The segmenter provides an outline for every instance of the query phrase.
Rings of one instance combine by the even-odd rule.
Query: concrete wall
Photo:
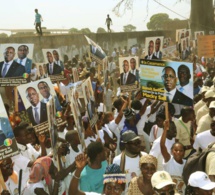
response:
[[[71,34],[67,35],[58,35],[36,36],[14,37],[0,38],[0,44],[9,43],[34,43],[34,51],[33,58],[34,62],[45,62],[42,54],[42,49],[59,48],[63,57],[64,54],[68,55],[69,59],[70,59],[77,54],[81,56],[86,52],[87,48],[87,43],[85,38],[83,34]],[[169,37],[173,40],[175,40],[175,31],[142,31],[138,32],[132,32],[126,33],[122,32],[118,33],[104,33],[96,34],[94,33],[86,35],[93,40],[110,53],[112,52],[114,47],[118,48],[119,47],[123,48],[125,46],[129,47],[135,44],[140,44],[143,48],[145,40],[145,37],[160,36]]]

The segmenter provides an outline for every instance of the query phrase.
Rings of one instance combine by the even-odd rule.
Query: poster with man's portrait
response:
[[[184,37],[184,33],[186,29],[177,29],[176,32],[176,42],[180,42],[181,34],[182,32]]]
[[[98,63],[102,65],[102,61],[106,56],[106,55],[102,48],[92,40],[88,37],[85,34],[85,37],[89,45],[89,56]]]
[[[205,34],[204,31],[195,31],[194,34],[195,40],[198,40],[198,36],[201,36]]]
[[[161,101],[164,101],[172,103],[180,104],[188,106],[193,106],[193,67],[192,63],[182,62],[176,62],[154,61],[149,61],[142,59],[140,61],[140,68],[141,72],[140,76],[141,82],[142,93],[144,97]]]
[[[49,102],[47,102],[46,106],[47,110],[48,122],[48,127],[51,140],[51,143],[53,154],[55,157],[57,153],[57,141],[58,137],[57,124],[56,116],[55,99],[53,98],[51,98]]]
[[[38,63],[36,64],[37,70],[37,80],[44,79],[44,78],[48,78],[49,76],[47,70],[46,64],[42,63]]]
[[[15,137],[14,136],[12,128],[9,120],[8,117],[1,95],[0,96],[0,108],[1,106],[0,113],[0,150],[0,160],[2,160],[8,157],[11,157],[18,154],[19,153]]]
[[[120,87],[123,92],[127,92],[135,90],[138,88],[138,84],[140,80],[139,74],[139,58],[137,57],[122,57],[120,58],[119,59],[120,77]]]
[[[163,41],[164,37],[146,37],[145,42],[145,59],[152,60],[161,60],[162,58]]]
[[[17,86],[23,83],[27,83],[30,79],[29,74],[31,73],[32,61],[32,60],[27,57],[30,45],[31,46],[33,47],[33,44],[29,44],[29,46],[22,44],[24,45],[16,44],[1,44],[0,47],[1,56],[0,65],[0,86],[3,87],[8,87]]]
[[[49,77],[45,79],[37,80],[37,81],[27,84],[21,85],[17,87],[19,93],[21,97],[30,120],[33,126],[35,126],[47,121],[47,114],[46,103],[50,101],[52,97],[53,98],[55,99],[55,105],[56,111],[60,111],[62,110],[61,106],[57,97],[53,86]]]
[[[80,113],[78,102],[78,97],[76,93],[76,90],[74,89],[73,88],[70,100],[71,109],[73,114],[73,116],[77,130],[82,147],[83,149],[85,147],[84,138],[85,140],[84,136],[85,132],[83,127],[82,118],[81,111]]]
[[[82,88],[84,97],[85,105],[87,112],[88,116],[91,126],[94,126],[98,118],[97,116],[96,109],[96,104],[94,94],[92,87],[92,84],[90,78],[86,79],[82,84]]]
[[[60,54],[58,49],[42,49],[43,54],[44,56],[46,67],[48,74],[53,82],[61,80],[64,80],[64,65],[61,59],[60,58]]]

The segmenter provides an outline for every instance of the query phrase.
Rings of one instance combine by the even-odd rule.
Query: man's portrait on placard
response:
[[[93,91],[92,88],[92,86],[90,78],[88,78],[82,85],[83,91],[85,102],[86,107],[89,119],[91,120],[95,114],[96,111],[95,110],[96,104]]]
[[[57,99],[58,100],[52,83],[51,82],[50,78],[45,78],[47,79],[43,79],[35,81],[34,82],[18,86],[17,88],[24,104],[25,108],[27,111],[29,118],[31,122],[34,126],[42,123],[46,121],[47,121],[47,113],[46,104],[51,98],[55,99],[56,107],[56,111],[61,110],[61,107],[59,101],[56,101]]]

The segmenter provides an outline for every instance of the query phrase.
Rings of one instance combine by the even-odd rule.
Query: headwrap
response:
[[[42,180],[42,178],[44,178],[48,186],[51,186],[52,182],[52,179],[49,173],[49,169],[51,165],[52,161],[53,160],[49,157],[45,156],[45,157],[38,158],[34,163],[31,169],[29,177],[29,183],[36,183]]]
[[[109,165],[106,169],[105,174],[102,176],[104,177],[103,182],[104,184],[112,182],[118,182],[116,183],[120,184],[126,183],[126,174],[122,174],[122,171],[120,170],[120,166],[116,164],[113,164]]]
[[[145,163],[149,163],[154,165],[156,169],[157,167],[157,159],[153,156],[148,154],[146,155],[142,155],[139,161],[139,166],[141,169],[141,165]]]

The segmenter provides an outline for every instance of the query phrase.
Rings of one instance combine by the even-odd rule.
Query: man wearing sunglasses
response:
[[[176,86],[178,78],[176,76],[175,70],[171,67],[170,66],[166,66],[163,70],[162,72],[162,76],[161,76],[165,89],[165,94],[167,98],[167,101],[171,103],[182,104],[188,106],[192,106],[193,104],[193,100],[185,95],[179,91],[177,90]]]

